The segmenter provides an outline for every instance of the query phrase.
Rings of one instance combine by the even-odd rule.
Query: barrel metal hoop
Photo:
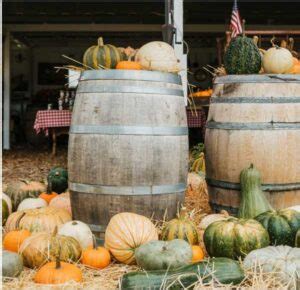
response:
[[[102,185],[86,184],[69,182],[69,189],[73,191],[88,193],[108,195],[155,195],[164,194],[177,193],[184,192],[186,188],[186,184],[182,183],[167,185],[140,186],[110,186]]]
[[[188,127],[157,127],[135,126],[116,126],[112,125],[108,126],[88,125],[71,125],[70,130],[70,134],[91,134],[114,135],[146,135],[173,136],[177,136],[188,135]]]
[[[258,83],[256,84],[265,83],[300,83],[300,76],[295,74],[291,75],[283,74],[285,75],[269,74],[270,75],[265,74],[263,75],[233,75],[217,77],[214,82],[214,84],[224,84],[245,83]]]
[[[299,122],[291,123],[284,123],[268,122],[270,123],[264,122],[259,123],[257,122],[246,123],[228,122],[220,122],[210,121],[206,123],[206,128],[211,129],[232,130],[300,130],[300,124]]]
[[[300,189],[300,182],[298,183],[276,184],[262,184],[262,190],[267,191],[273,192],[284,191],[291,191]],[[234,190],[240,190],[240,184],[231,182],[223,181],[207,178],[206,179],[206,180],[209,186],[218,187],[218,188]]]
[[[234,104],[234,103],[238,104],[259,103],[269,103],[273,104],[280,103],[278,104],[285,103],[299,103],[300,105],[300,96],[298,97],[268,97],[270,98],[264,97],[212,97],[210,102],[213,103],[225,103]]]
[[[95,93],[99,94],[104,93],[119,93],[138,94],[142,94],[163,95],[169,95],[182,97],[184,96],[183,91],[184,90],[174,89],[162,88],[158,87],[128,86],[123,86],[119,85],[113,86],[103,85],[105,86],[90,86],[87,90],[79,84],[79,85],[77,89],[77,93]]]
[[[124,80],[149,81],[158,82],[171,83],[181,85],[182,83],[180,75],[172,73],[160,72],[156,71],[132,70],[86,70],[81,74],[80,81],[91,80]]]

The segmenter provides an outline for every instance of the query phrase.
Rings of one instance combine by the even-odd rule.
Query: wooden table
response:
[[[57,137],[64,134],[68,134],[71,121],[72,112],[68,110],[41,110],[37,112],[35,121],[34,125],[34,129],[35,129],[37,134],[44,130],[45,136],[51,136],[53,142],[52,145],[52,156],[56,155],[57,141]]]

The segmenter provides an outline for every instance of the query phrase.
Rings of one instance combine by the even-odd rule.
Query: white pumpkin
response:
[[[71,205],[69,192],[65,192],[65,193],[60,194],[52,199],[49,204],[49,206],[57,208],[59,208],[67,210],[70,214],[72,217]]]
[[[199,225],[199,226],[201,230],[205,230],[210,224],[214,222],[228,219],[230,217],[227,211],[223,210],[219,213],[214,214],[210,214],[204,217],[201,221]]]
[[[13,213],[12,212],[12,202],[10,197],[4,193],[2,193],[1,198],[2,199],[6,202],[8,206],[9,214]]]
[[[20,203],[17,209],[17,211],[27,210],[30,209],[34,209],[43,207],[47,207],[48,205],[48,204],[44,199],[40,198],[26,198]]]
[[[291,53],[288,49],[276,46],[275,46],[271,48],[270,48],[264,53],[263,58],[263,68],[265,73],[283,74],[289,72],[293,66],[294,62],[293,61],[293,57]]]
[[[297,210],[295,211],[300,212],[300,205],[294,205],[296,206],[292,206],[287,209]]]
[[[296,278],[296,273],[300,273],[300,248],[294,248],[287,246],[270,246],[265,248],[255,250],[249,253],[245,258],[243,262],[245,269],[253,269],[253,267],[261,268],[264,273],[272,272],[276,272],[284,281],[289,282],[292,278]]]
[[[176,73],[176,72],[180,71],[180,67],[174,50],[172,46],[167,43],[160,41],[154,41],[146,44],[141,47],[136,54],[135,61],[139,62],[144,70],[148,70],[168,72]]]
[[[58,233],[60,235],[69,236],[74,238],[78,241],[82,248],[82,249],[86,249],[88,247],[93,245],[93,234],[88,225],[80,221],[71,221],[64,224],[59,228]]]

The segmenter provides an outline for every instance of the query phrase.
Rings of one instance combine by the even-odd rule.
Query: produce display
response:
[[[78,241],[72,237],[70,237],[59,235],[55,232],[50,234],[43,232],[33,234],[24,241],[21,246],[19,250],[24,260],[24,265],[31,268],[38,268],[43,265],[47,262],[51,261],[55,261],[59,252],[60,259],[65,262],[71,262],[69,261],[78,262],[81,256],[82,249]]]
[[[244,272],[239,263],[236,261],[226,258],[214,258],[208,261],[201,262],[183,267],[176,270],[170,271],[162,270],[142,272],[130,272],[122,277],[120,289],[136,289],[145,290],[149,289],[153,290],[157,290],[161,289],[161,285],[167,286],[172,284],[172,289],[187,289],[199,280],[198,275],[200,275],[206,283],[212,279],[212,274],[220,283],[238,285],[244,278]],[[181,276],[180,280],[177,279]]]
[[[111,257],[109,251],[104,247],[97,247],[94,241],[93,245],[83,250],[81,259],[81,263],[89,267],[93,268],[102,269],[107,267],[111,262]]]
[[[32,232],[38,232],[45,231],[49,233],[53,233],[54,229],[67,222],[71,220],[71,216],[66,210],[49,207],[46,207],[15,212],[11,214],[8,218],[6,223],[5,228],[7,232],[18,229],[26,229]],[[21,220],[18,219],[21,217]]]
[[[107,227],[105,234],[105,246],[118,261],[127,264],[131,264],[135,263],[135,249],[144,244],[150,241],[154,240],[158,240],[158,234],[157,230],[151,220],[143,216],[137,214],[124,212],[115,215],[111,219]]]
[[[6,278],[6,277],[11,278],[19,276],[23,270],[23,261],[21,256],[16,253],[4,250],[3,252],[2,250],[2,276]]]
[[[209,225],[204,232],[204,241],[207,252],[212,257],[226,257],[234,259],[245,256],[253,250],[268,246],[270,242],[268,233],[260,223],[252,219],[244,219],[230,218],[223,221],[217,221]]]
[[[271,205],[266,198],[261,188],[261,176],[259,171],[251,163],[250,167],[243,170],[240,175],[241,195],[241,201],[238,214],[239,217],[248,219],[253,218],[262,213],[272,209]]]
[[[243,262],[246,269],[255,267],[259,267],[266,273],[270,272],[274,273],[275,272],[283,279],[289,282],[291,277],[299,278],[300,268],[300,249],[287,246],[270,246],[265,248],[264,248],[253,251],[246,256]]]
[[[178,218],[173,219],[165,224],[162,230],[161,237],[162,240],[168,241],[176,239],[182,239],[186,241],[192,245],[197,244],[199,244],[199,234],[197,230],[196,226],[189,218],[187,213],[187,209],[183,207],[180,212],[178,216]]]
[[[294,246],[295,242],[296,233],[300,228],[300,213],[292,209],[284,209],[276,211],[274,210],[265,212],[257,216],[255,219],[261,223],[269,233],[270,239],[272,245],[285,245]]]
[[[53,189],[54,192],[59,194],[64,192],[67,190],[68,186],[68,173],[66,169],[59,167],[55,167],[51,169],[47,177],[48,183],[50,186],[51,184],[50,193]]]
[[[192,260],[193,254],[191,246],[185,241],[181,239],[175,239],[168,242],[162,241],[151,241],[143,245],[136,249],[135,253],[135,257],[138,265],[145,270],[153,270],[174,269],[179,268],[184,265],[189,265]]]

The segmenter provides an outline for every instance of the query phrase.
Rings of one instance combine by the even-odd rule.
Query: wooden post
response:
[[[4,43],[4,58],[3,56],[4,64],[4,84],[3,105],[3,149],[10,149],[10,37],[11,39],[10,31],[6,31],[6,33]]]
[[[184,90],[184,96],[186,106],[187,104],[187,56],[184,52],[183,45],[184,45],[183,38],[183,0],[176,0],[174,1],[173,12],[173,24],[175,28],[175,33],[173,37],[173,46],[177,57],[180,62],[181,69],[182,69],[179,74],[181,75],[183,88]]]

